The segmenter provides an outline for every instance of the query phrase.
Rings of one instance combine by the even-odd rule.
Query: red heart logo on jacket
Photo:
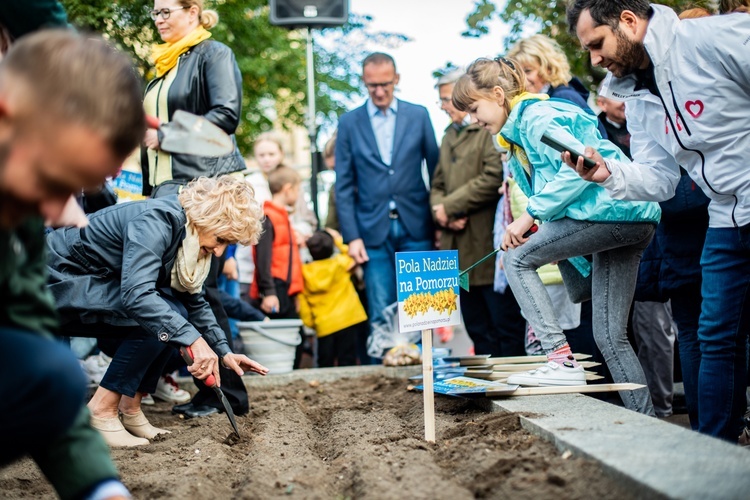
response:
[[[687,101],[685,104],[685,108],[688,112],[693,118],[698,118],[702,113],[704,109],[704,104],[699,99],[695,101]]]

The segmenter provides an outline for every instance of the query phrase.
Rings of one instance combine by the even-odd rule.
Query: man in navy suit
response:
[[[382,310],[397,300],[395,263],[395,252],[432,250],[434,235],[428,187],[421,171],[424,161],[431,180],[440,153],[426,108],[394,98],[394,88],[400,79],[393,58],[385,53],[372,53],[363,60],[363,79],[370,97],[364,105],[343,115],[339,120],[335,156],[337,178],[335,195],[342,236],[349,246],[349,254],[360,264],[364,264],[365,279],[371,324],[383,323]]]

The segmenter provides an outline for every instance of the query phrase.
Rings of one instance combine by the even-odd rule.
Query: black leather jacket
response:
[[[209,39],[195,46],[180,57],[178,70],[174,80],[169,88],[167,99],[168,105],[168,115],[170,120],[176,110],[183,110],[204,117],[232,136],[235,146],[234,152],[224,157],[203,157],[192,155],[172,154],[172,182],[165,182],[158,187],[158,196],[176,193],[179,187],[200,176],[212,176],[240,171],[246,168],[243,158],[236,146],[234,134],[241,117],[242,85],[241,74],[231,49],[222,43]],[[157,196],[155,186],[149,186],[149,166],[145,146],[141,152],[145,195]],[[159,77],[148,83],[147,91],[160,84],[164,77]]]

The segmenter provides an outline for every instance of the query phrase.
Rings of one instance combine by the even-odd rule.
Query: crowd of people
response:
[[[750,17],[743,2],[721,1],[722,17],[692,10],[679,17],[672,9],[642,0],[573,0],[566,11],[569,30],[608,74],[597,92],[598,117],[586,88],[571,72],[563,50],[550,37],[535,35],[520,41],[501,57],[480,59],[436,79],[437,98],[450,120],[439,146],[426,108],[394,97],[400,77],[393,57],[376,51],[361,63],[367,102],[340,117],[336,134],[324,149],[325,163],[337,173],[324,230],[306,204],[297,170],[285,164],[282,142],[273,134],[258,136],[253,152],[258,171],[250,171],[233,138],[241,118],[241,75],[231,49],[210,37],[219,17],[199,0],[155,0],[151,16],[162,42],[151,47],[156,76],[143,88],[130,60],[101,39],[75,34],[58,2],[10,2],[25,6],[0,11],[0,270],[0,330],[16,384],[6,377],[0,390],[7,407],[0,419],[9,436],[0,452],[0,464],[30,453],[62,498],[127,498],[106,446],[142,446],[166,430],[152,426],[141,408],[151,393],[175,403],[173,411],[192,419],[221,411],[224,407],[205,380],[216,379],[236,414],[248,413],[248,397],[241,375],[269,371],[243,354],[235,321],[299,318],[304,325],[294,367],[311,354],[319,367],[374,363],[385,353],[367,349],[370,330],[384,324],[396,297],[395,252],[457,249],[462,270],[501,246],[498,258],[470,271],[471,291],[461,291],[461,316],[476,353],[502,357],[542,352],[548,361],[542,368],[512,375],[508,383],[533,386],[585,384],[585,372],[572,354],[585,352],[604,362],[603,374],[615,381],[645,384],[647,388],[619,393],[624,407],[655,417],[672,413],[673,362],[679,358],[690,425],[697,431],[736,443],[748,405],[748,318],[750,190],[743,152],[750,150],[750,121],[743,105],[750,97]],[[168,148],[162,128],[178,110],[202,116],[231,138],[232,149],[224,156],[202,156]],[[92,338],[105,358],[93,397],[86,401],[86,380],[74,353],[51,337]],[[143,174],[143,200],[117,204],[103,189],[132,153]],[[180,367],[196,379],[197,394],[157,389]],[[564,145],[563,153],[549,145],[548,138]],[[194,360],[187,367],[180,350]]]

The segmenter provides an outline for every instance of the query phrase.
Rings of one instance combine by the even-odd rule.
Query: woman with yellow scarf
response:
[[[156,76],[147,86],[144,104],[147,114],[155,116],[162,122],[169,122],[175,111],[180,110],[203,116],[233,137],[240,120],[242,93],[240,72],[231,49],[225,45],[212,39],[209,30],[218,23],[218,15],[215,11],[203,9],[203,0],[155,0],[151,15],[163,43],[152,46],[152,57],[155,64]],[[177,193],[181,186],[198,177],[234,173],[245,169],[245,163],[237,148],[225,157],[208,157],[180,154],[169,154],[160,149],[160,139],[158,130],[148,130],[140,156],[144,177],[144,194],[156,197]]]
[[[151,15],[163,43],[152,46],[152,57],[155,64],[155,77],[147,86],[144,102],[146,113],[156,117],[163,122],[169,122],[175,111],[181,110],[202,116],[220,128],[234,139],[234,134],[240,120],[242,95],[241,75],[233,53],[229,47],[212,39],[209,30],[218,23],[218,14],[211,10],[204,10],[204,0],[155,0]],[[144,193],[154,198],[177,194],[185,184],[201,176],[213,177],[242,171],[246,168],[243,157],[235,146],[234,151],[226,156],[212,157],[170,153],[160,150],[160,139],[158,130],[150,130],[146,135],[141,153]],[[217,257],[212,257],[211,270],[205,281],[206,298],[219,325],[231,340],[227,315],[223,308],[217,285],[217,269],[222,269],[224,261]],[[173,411],[192,417],[208,415],[224,407],[211,389],[199,384],[199,391],[190,402],[176,406]],[[248,397],[242,380],[230,371],[221,367],[224,392],[237,415],[247,413],[249,406]]]

